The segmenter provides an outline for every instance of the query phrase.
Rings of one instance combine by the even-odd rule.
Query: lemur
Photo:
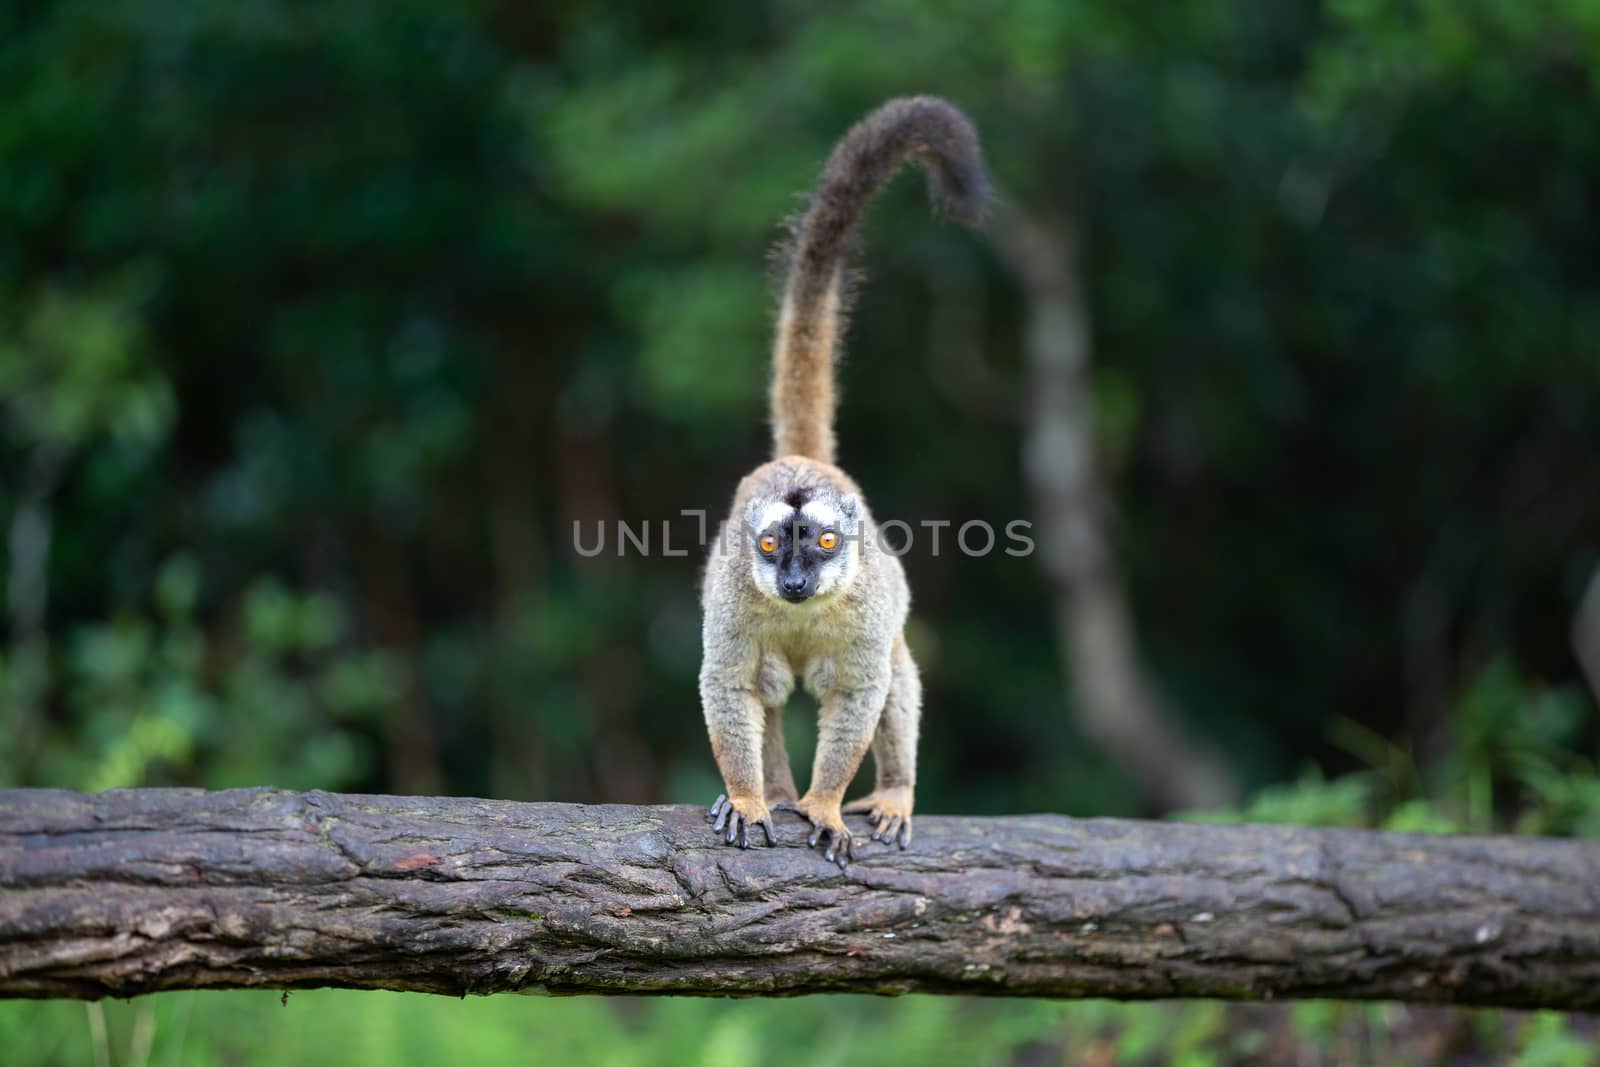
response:
[[[771,809],[796,811],[811,822],[810,847],[824,839],[826,859],[845,867],[853,857],[853,841],[842,812],[868,812],[875,841],[909,846],[921,697],[919,676],[903,634],[910,597],[901,562],[877,543],[877,530],[856,483],[834,464],[834,365],[848,301],[843,264],[866,205],[903,164],[915,158],[925,172],[935,206],[974,226],[980,219],[989,192],[978,137],[969,119],[944,99],[920,96],[890,100],[857,123],[834,148],[786,249],[787,275],[776,329],[770,402],[775,457],[743,478],[703,578],[703,659],[698,684],[713,752],[726,786],[707,816],[726,843],[747,847],[755,826],[774,844]],[[809,791],[798,796],[784,742],[781,717],[797,676],[820,704],[816,753]],[[876,789],[842,809],[842,796],[870,746],[875,756]]]

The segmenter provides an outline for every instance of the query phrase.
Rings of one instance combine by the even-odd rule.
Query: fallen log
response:
[[[262,788],[221,792],[137,788],[89,795],[53,790],[0,790],[0,997],[124,997],[166,989],[342,986],[456,994],[504,992],[778,995],[825,992],[933,992],[1048,997],[1348,998],[1600,1010],[1600,842],[1029,816],[993,818],[919,816],[911,850],[862,841],[859,860],[843,872],[804,847],[805,824],[780,814],[778,847],[731,848],[716,842],[699,809],[301,793]]]

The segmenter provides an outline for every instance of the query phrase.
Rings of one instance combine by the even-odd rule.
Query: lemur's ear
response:
[[[744,518],[747,527],[754,532],[761,532],[758,527],[763,510],[763,503],[759,498],[753,497],[747,503]]]
[[[843,494],[839,500],[839,506],[842,513],[851,520],[859,519],[859,497],[855,494]]]

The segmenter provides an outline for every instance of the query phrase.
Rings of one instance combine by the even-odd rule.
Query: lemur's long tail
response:
[[[972,123],[949,102],[933,96],[892,99],[860,120],[836,146],[825,165],[793,240],[774,350],[774,372],[770,398],[776,456],[798,454],[831,463],[834,453],[834,353],[843,330],[845,300],[841,278],[843,260],[868,202],[904,163],[915,158],[925,171],[935,206],[971,225],[979,222],[989,193],[978,137]]]

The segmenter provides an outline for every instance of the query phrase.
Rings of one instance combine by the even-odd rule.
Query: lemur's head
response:
[[[751,566],[754,585],[767,596],[794,604],[835,593],[848,586],[857,573],[861,553],[859,503],[855,494],[838,492],[828,487],[796,488],[780,498],[752,498],[746,510],[746,523],[751,536]]]

